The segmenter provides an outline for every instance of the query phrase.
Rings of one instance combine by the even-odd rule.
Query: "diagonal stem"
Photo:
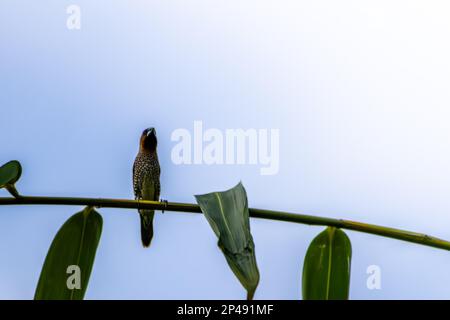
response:
[[[284,212],[278,211],[250,208],[249,213],[251,217],[312,225],[325,226],[329,226],[387,237],[414,243],[446,250],[450,250],[450,242],[424,234],[387,227],[363,223],[347,220]],[[160,202],[154,201],[118,199],[86,198],[62,197],[22,196],[18,198],[0,198],[0,205],[73,205],[112,208],[137,209],[138,207],[142,209],[150,209],[180,212],[201,213],[200,207],[196,204],[169,202]]]

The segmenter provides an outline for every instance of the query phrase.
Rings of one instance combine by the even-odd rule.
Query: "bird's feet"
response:
[[[160,199],[160,202],[164,203],[164,207],[161,212],[164,213],[167,208],[168,204],[168,201],[163,199]]]

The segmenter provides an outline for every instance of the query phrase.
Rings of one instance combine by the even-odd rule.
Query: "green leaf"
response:
[[[254,243],[250,230],[248,204],[246,192],[242,184],[240,182],[236,187],[224,192],[215,192],[207,194],[195,196],[198,204],[218,238],[218,246],[222,251],[230,267],[240,282],[247,291],[247,299],[252,299],[255,291],[259,282],[259,273],[256,261]]]
[[[6,188],[13,196],[18,197],[19,195],[14,185],[18,181],[20,177],[22,172],[22,168],[20,162],[14,160],[7,163],[0,167],[0,188]]]
[[[34,298],[37,300],[82,300],[85,294],[95,257],[102,230],[102,216],[91,207],[87,208],[71,217],[65,222],[56,235],[47,254],[40,276]],[[78,282],[80,289],[76,288]]]
[[[351,259],[352,252],[350,240],[343,231],[334,227],[329,227],[319,234],[311,243],[307,251],[303,268],[302,291],[304,300],[343,300],[348,299],[349,294]]]

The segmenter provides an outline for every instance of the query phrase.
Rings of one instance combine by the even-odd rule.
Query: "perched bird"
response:
[[[160,167],[157,154],[157,143],[156,130],[153,128],[148,128],[141,134],[139,151],[133,165],[133,183],[135,198],[137,200],[146,200],[159,201],[160,193]],[[153,236],[153,224],[154,210],[144,209],[139,210],[141,226],[141,236],[143,247],[149,247]]]

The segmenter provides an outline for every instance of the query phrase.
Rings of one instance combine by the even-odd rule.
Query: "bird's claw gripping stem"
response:
[[[164,213],[167,208],[168,204],[168,201],[163,199],[160,199],[160,202],[164,203],[164,207],[161,212]]]

